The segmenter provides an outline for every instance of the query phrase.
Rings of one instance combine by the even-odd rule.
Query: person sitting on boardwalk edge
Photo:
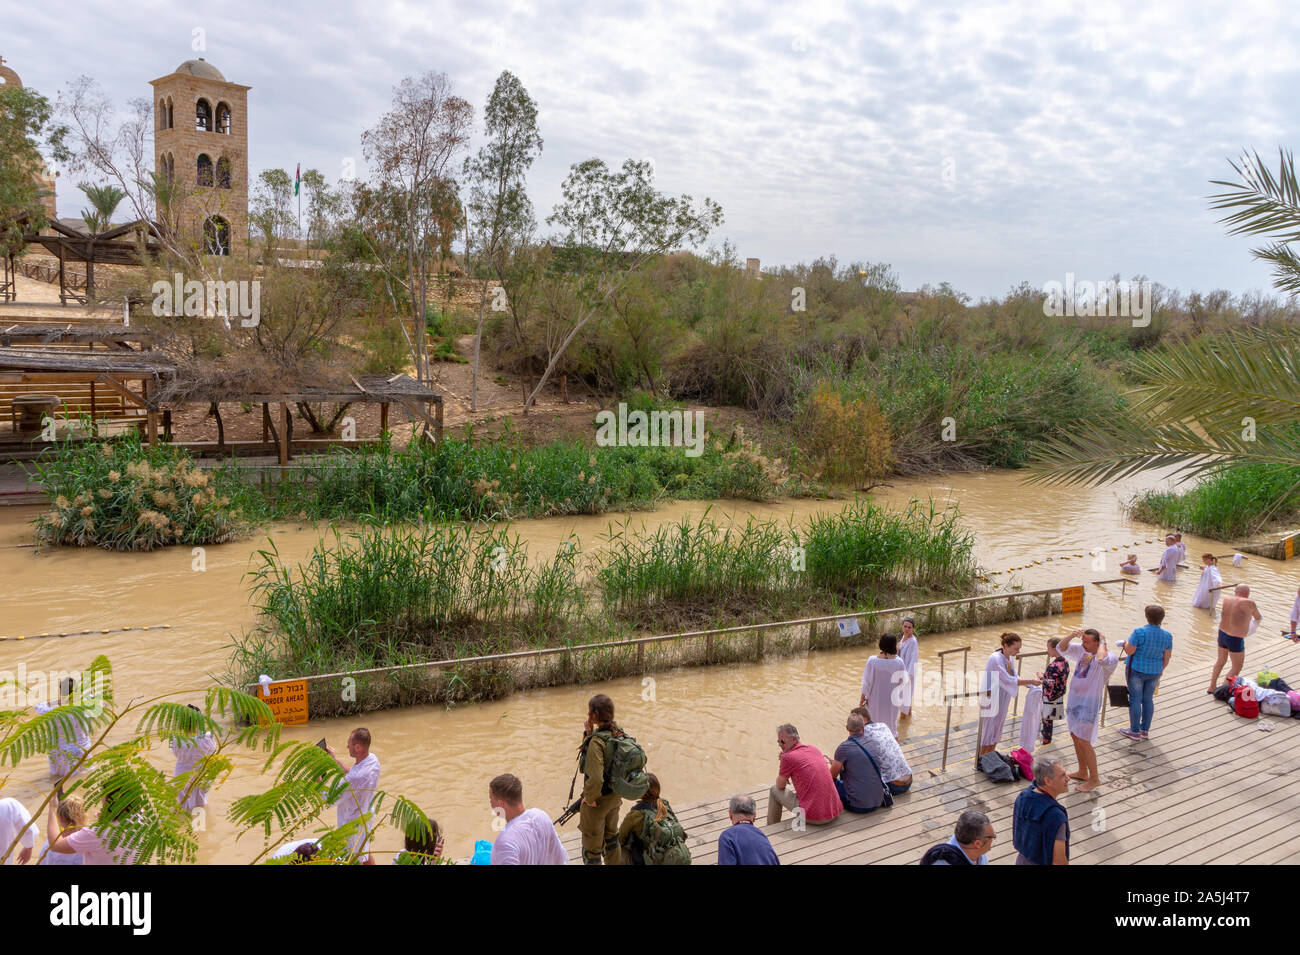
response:
[[[770,789],[767,821],[769,825],[780,822],[783,809],[799,809],[806,823],[817,825],[827,824],[839,816],[843,808],[826,760],[822,753],[814,747],[800,742],[798,730],[792,724],[783,724],[777,730],[777,740],[780,752],[778,779]],[[793,781],[794,789],[788,788]]]
[[[755,826],[756,804],[751,796],[739,794],[730,798],[728,813],[732,825],[721,833],[718,842],[718,865],[780,865],[779,859],[766,835]]]

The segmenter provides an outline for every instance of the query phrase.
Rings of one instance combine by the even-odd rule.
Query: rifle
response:
[[[560,827],[580,811],[582,800],[581,794],[578,799],[567,807],[553,824]],[[582,766],[582,756],[589,741],[590,737],[584,737],[583,743],[579,746],[577,760],[568,798],[573,800],[577,776]]]
[[[554,825],[558,827],[562,826],[581,810],[582,799],[578,798],[555,820]]]

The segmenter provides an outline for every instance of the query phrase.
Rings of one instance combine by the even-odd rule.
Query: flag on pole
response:
[[[300,181],[301,177],[300,173],[301,169],[300,162],[296,167],[294,187],[294,194],[295,196],[299,195]]]

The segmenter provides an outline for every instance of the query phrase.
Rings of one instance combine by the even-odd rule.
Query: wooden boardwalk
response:
[[[1071,792],[1060,797],[1071,822],[1071,864],[1184,864],[1287,863],[1300,858],[1300,801],[1293,790],[1300,782],[1300,720],[1272,717],[1250,720],[1236,717],[1228,706],[1205,693],[1206,672],[1196,671],[1167,675],[1157,696],[1152,740],[1131,742],[1116,731],[1127,726],[1127,710],[1108,709],[1097,746],[1102,786],[1090,793]],[[793,832],[788,812],[782,823],[764,829],[783,864],[916,864],[927,847],[949,839],[958,815],[967,808],[987,812],[998,835],[989,856],[992,864],[1014,864],[1011,825],[1012,803],[1027,783],[993,784],[973,768],[974,724],[970,719],[952,732],[947,772],[939,773],[943,733],[904,742],[904,752],[914,771],[914,785],[889,808],[865,815],[843,814],[831,824]],[[728,826],[727,794],[707,802],[675,808],[687,834],[694,864],[715,864],[718,833]],[[1054,743],[1035,752],[1058,756],[1073,771],[1073,748],[1063,722],[1057,724]],[[562,836],[572,862],[581,862],[576,819]],[[768,784],[749,793],[756,800],[759,826],[766,819]],[[1020,719],[1011,718],[1000,751],[1016,747]],[[1263,719],[1275,725],[1271,732],[1258,729]]]

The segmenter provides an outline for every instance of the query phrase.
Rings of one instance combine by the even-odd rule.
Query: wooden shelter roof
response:
[[[146,329],[108,323],[92,325],[84,324],[69,324],[60,326],[49,323],[0,325],[0,346],[8,347],[18,342],[37,345],[67,343],[86,343],[97,342],[120,343],[152,341],[156,335]]]
[[[174,391],[184,393],[180,400],[185,402],[238,401],[253,403],[310,402],[403,403],[412,401],[442,403],[443,396],[405,374],[399,373],[394,375],[372,375],[350,376],[349,383],[313,383],[285,381],[283,388],[272,392],[249,392],[237,393],[217,387],[191,390],[178,386]],[[159,397],[159,403],[166,404],[173,401],[166,390]]]

